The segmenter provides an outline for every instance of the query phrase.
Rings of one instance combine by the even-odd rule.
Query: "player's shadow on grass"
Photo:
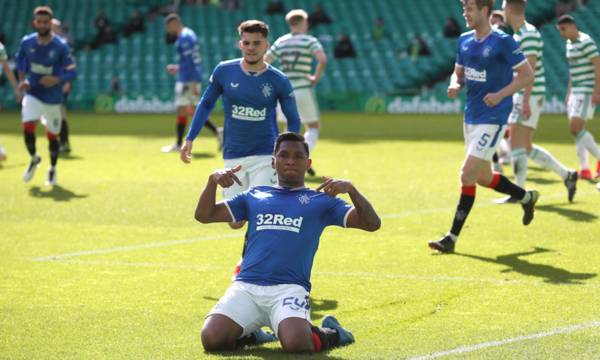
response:
[[[19,168],[24,167],[28,164],[26,163],[18,163],[14,164],[4,165],[0,164],[0,170],[5,169]]]
[[[547,212],[553,212],[577,222],[591,222],[597,220],[598,216],[595,214],[580,210],[574,209],[570,209],[565,207],[561,207],[554,204],[548,204],[536,206],[536,210]]]
[[[60,157],[61,160],[71,161],[74,160],[82,160],[84,159],[82,156],[69,154],[61,154]]]
[[[86,198],[89,196],[86,194],[77,194],[69,190],[58,185],[56,185],[47,191],[42,190],[39,186],[32,187],[29,191],[30,195],[35,198],[50,198],[58,202],[64,202],[69,201],[72,199],[77,199]]]
[[[259,347],[249,347],[242,350],[215,353],[213,354],[223,358],[234,357],[239,358],[243,356],[245,358],[255,357],[265,359],[295,359],[299,358],[316,359],[342,359],[344,358],[329,355],[328,352],[312,354],[294,354],[284,353],[279,343],[277,343],[276,348],[257,346]]]
[[[191,154],[193,159],[201,159],[214,158],[215,156],[215,154],[213,153],[193,153]]]
[[[533,263],[520,258],[521,257],[553,251],[554,250],[539,247],[535,247],[533,250],[529,251],[498,256],[495,258],[486,257],[461,253],[456,253],[456,255],[509,267],[501,271],[502,273],[515,272],[528,276],[532,276],[542,278],[544,282],[554,284],[583,284],[583,281],[596,277],[597,273],[576,273],[560,268],[549,265]]]
[[[534,177],[528,176],[526,180],[539,185],[545,185],[557,183],[561,180],[553,179],[549,179],[537,177]]]

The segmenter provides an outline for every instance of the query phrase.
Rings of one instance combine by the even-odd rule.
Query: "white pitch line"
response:
[[[108,248],[92,250],[87,250],[63,254],[34,258],[31,260],[36,261],[53,261],[76,257],[91,255],[95,255],[144,249],[165,247],[184,244],[190,244],[205,241],[218,240],[228,238],[240,237],[240,234],[228,234],[224,235],[220,235],[200,237],[178,240],[159,242],[148,243],[132,245],[112,247]]]
[[[70,253],[33,258],[32,261],[51,261],[82,256],[103,254],[117,252],[122,252],[142,249],[163,247],[207,241],[227,238],[240,237],[236,234],[230,234],[228,235],[218,235],[210,237],[202,237],[187,239],[162,242],[158,242],[142,244],[115,247],[93,250],[87,250]],[[449,212],[454,210],[454,207],[448,207],[444,208],[435,208],[407,211],[399,213],[384,214],[380,217],[386,219],[400,218],[440,212]],[[544,199],[551,199],[564,197],[564,194],[553,194],[541,197]],[[486,207],[493,206],[496,204],[490,203],[478,205],[478,207]],[[579,195],[584,195],[593,192],[580,192]]]
[[[441,276],[430,276],[407,274],[392,274],[368,272],[323,272],[317,271],[312,274],[316,276],[328,276],[351,277],[367,278],[388,279],[413,280],[423,281],[448,282],[479,283],[488,283],[500,285],[521,285],[536,286],[540,285],[561,286],[580,286],[588,288],[600,288],[600,284],[574,283],[547,283],[539,281],[514,280],[510,279],[487,278],[465,277]]]
[[[582,323],[560,328],[556,328],[548,331],[526,335],[519,336],[512,338],[481,343],[479,344],[462,346],[451,350],[435,352],[433,353],[410,358],[409,360],[425,360],[438,358],[450,355],[454,355],[467,353],[487,348],[503,346],[503,345],[552,336],[571,333],[583,330],[600,327],[600,321],[592,321],[594,322]]]
[[[438,208],[423,209],[413,210],[409,210],[398,213],[383,214],[381,217],[383,219],[392,219],[409,217],[417,215],[424,215],[441,212],[449,212],[454,211],[457,207],[442,207]],[[546,195],[542,192],[539,198],[543,200],[548,199],[558,199],[563,198],[566,196],[564,193],[558,194],[558,193]],[[475,208],[489,207],[496,206],[502,206],[489,201],[489,202],[480,204],[475,206]],[[582,192],[577,192],[577,196],[593,194],[597,194],[597,191],[586,191]]]

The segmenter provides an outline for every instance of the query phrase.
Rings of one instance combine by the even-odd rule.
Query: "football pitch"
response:
[[[337,359],[463,358],[544,359],[587,359],[600,357],[600,194],[593,183],[580,180],[574,204],[568,202],[564,185],[557,175],[530,163],[528,187],[541,192],[534,222],[526,227],[521,224],[521,206],[492,204],[500,195],[480,186],[474,206],[453,255],[434,254],[426,245],[449,230],[459,194],[459,169],[464,156],[461,115],[392,115],[325,113],[320,140],[312,157],[317,174],[350,179],[368,197],[382,218],[382,229],[373,233],[331,227],[324,231],[313,268],[312,319],[318,325],[325,314],[333,314],[356,336],[356,344],[315,356]],[[198,337],[204,317],[230,284],[231,271],[239,258],[244,234],[223,224],[202,225],[193,219],[196,202],[210,172],[223,166],[215,138],[205,131],[195,142],[193,162],[185,166],[175,154],[161,154],[160,147],[173,141],[175,121],[172,115],[109,115],[70,113],[72,154],[58,162],[58,185],[52,189],[44,186],[48,161],[47,141],[38,127],[37,148],[43,160],[33,180],[25,185],[21,178],[29,158],[24,147],[18,113],[1,113],[0,118],[0,141],[9,154],[0,172],[0,359],[120,359],[287,358],[277,343],[214,355],[205,354]],[[574,143],[568,133],[565,116],[545,116],[541,120],[536,140],[569,167],[578,167]],[[589,125],[600,141],[599,117]],[[316,187],[320,179],[310,179],[307,186]]]

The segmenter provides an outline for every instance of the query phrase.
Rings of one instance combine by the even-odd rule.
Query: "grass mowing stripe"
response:
[[[228,238],[239,238],[240,234],[229,234],[227,235],[221,235],[200,237],[178,240],[131,245],[106,248],[94,250],[87,250],[63,254],[34,258],[31,260],[36,261],[51,261],[83,256],[94,255],[137,250],[142,249],[166,247],[175,245],[188,244],[205,241],[216,240]]]
[[[475,351],[486,348],[502,346],[508,344],[524,341],[536,339],[563,334],[566,334],[587,329],[600,327],[600,321],[593,321],[588,323],[576,324],[565,327],[553,329],[548,331],[526,335],[519,336],[512,338],[481,343],[480,344],[463,346],[450,350],[437,352],[426,355],[419,356],[408,359],[410,360],[425,360],[438,358],[451,355],[462,354]]]

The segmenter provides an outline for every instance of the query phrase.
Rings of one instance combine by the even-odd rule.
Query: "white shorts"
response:
[[[279,323],[287,318],[302,318],[310,322],[310,312],[309,293],[301,286],[294,284],[288,284],[265,286],[251,284],[239,281],[235,281],[227,290],[223,296],[209,313],[207,317],[214,314],[221,314],[227,316],[243,328],[243,336],[249,335],[263,326],[269,326],[277,335]]]
[[[592,103],[592,94],[571,94],[569,97],[567,106],[568,118],[580,118],[584,120],[591,120],[594,115],[595,108]]]
[[[190,82],[176,82],[175,87],[175,104],[177,107],[184,106],[196,106],[199,101],[199,95],[201,92],[201,84],[197,82],[195,84],[197,91],[194,93],[194,83]]]
[[[539,118],[540,117],[544,102],[544,96],[540,95],[532,95],[530,98],[530,104],[531,114],[529,118],[527,119],[524,118],[522,113],[523,107],[523,94],[513,94],[513,107],[508,119],[508,124],[519,124],[525,126],[529,128],[536,129],[538,124]]]
[[[464,124],[463,132],[464,130],[465,145],[467,154],[487,161],[491,161],[496,150],[505,132],[506,127],[505,125],[483,124]]]
[[[59,134],[61,126],[61,104],[47,104],[28,94],[23,97],[22,104],[22,121],[23,123],[41,120],[42,123],[51,134]]]
[[[224,164],[225,168],[232,168],[238,165],[242,166],[240,170],[236,175],[242,183],[242,187],[236,183],[230,187],[223,189],[223,197],[227,200],[244,191],[255,186],[273,186],[277,184],[277,175],[272,166],[272,156],[268,155],[259,155],[233,159],[225,159]]]
[[[304,88],[300,89],[294,90],[294,97],[295,97],[299,115],[303,124],[314,123],[319,121],[319,113],[318,104],[314,94],[313,88]],[[282,123],[286,123],[286,119],[284,115],[280,105],[278,103],[277,108],[277,118],[278,122]]]

